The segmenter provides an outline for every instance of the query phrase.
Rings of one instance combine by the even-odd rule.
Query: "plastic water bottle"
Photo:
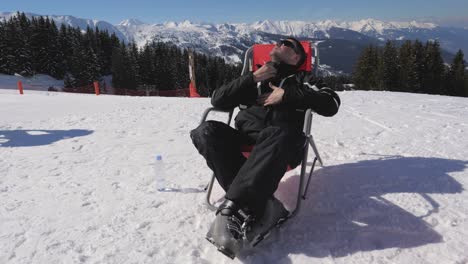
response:
[[[165,166],[161,155],[157,155],[155,161],[154,166],[154,170],[156,186],[157,190],[163,192],[163,191],[167,191],[170,189],[165,185],[167,184],[165,178]]]
[[[156,155],[156,157],[154,163],[154,172],[156,187],[157,191],[162,192],[172,192],[191,193],[195,193],[204,192],[205,190],[201,188],[200,189],[194,188],[185,188],[175,187],[171,185],[173,187],[169,187],[169,186],[165,178],[166,177],[165,170],[165,165],[162,158],[162,155]]]

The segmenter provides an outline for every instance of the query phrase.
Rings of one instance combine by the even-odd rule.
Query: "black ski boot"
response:
[[[220,252],[221,252],[233,260],[243,247],[244,231],[248,222],[250,217],[246,214],[231,201],[226,199],[219,207],[216,213],[216,218],[209,230],[206,236],[206,239],[216,246]]]
[[[269,235],[273,228],[278,227],[282,224],[288,219],[289,215],[289,211],[287,211],[283,205],[279,200],[273,197],[267,201],[263,216],[251,225],[250,229],[246,232],[245,237],[246,240],[251,247],[254,247],[265,238]]]

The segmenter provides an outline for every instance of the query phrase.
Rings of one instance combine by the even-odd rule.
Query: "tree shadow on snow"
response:
[[[0,147],[25,147],[47,145],[63,139],[67,139],[77,137],[85,136],[94,132],[90,130],[74,129],[70,130],[0,130]]]
[[[258,245],[253,254],[248,253],[239,259],[245,263],[292,263],[287,254],[302,254],[307,256],[320,258],[329,257],[337,258],[358,252],[378,250],[390,248],[411,248],[433,243],[443,242],[443,237],[432,228],[438,224],[437,219],[431,216],[437,214],[439,205],[428,194],[454,194],[463,192],[461,184],[451,177],[448,173],[466,170],[468,161],[453,160],[437,158],[407,157],[393,157],[376,160],[366,160],[355,163],[343,164],[316,169],[310,183],[307,200],[303,200],[302,207],[296,217],[286,222],[281,231],[271,241]],[[281,183],[275,195],[289,208],[293,208],[295,204],[299,175],[294,175]]]

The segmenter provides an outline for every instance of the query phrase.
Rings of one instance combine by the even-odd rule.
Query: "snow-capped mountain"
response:
[[[180,23],[168,22],[161,24],[148,24],[126,20],[119,24],[118,29],[125,35],[127,40],[133,40],[140,46],[152,40],[170,41],[182,47],[192,47],[198,51],[224,57],[228,62],[241,62],[241,53],[254,43],[271,43],[284,36],[295,36],[305,39],[345,40],[356,46],[365,46],[369,44],[381,44],[388,39],[401,41],[418,39],[422,41],[437,40],[441,43],[442,48],[450,52],[454,53],[461,48],[468,54],[468,30],[459,28],[448,28],[440,27],[433,23],[424,23],[415,21],[405,22],[385,22],[373,19],[367,19],[353,22],[340,22],[329,20],[316,22],[294,21],[273,21],[265,20],[249,24],[245,23],[220,24],[196,23],[185,21]],[[336,68],[349,73],[350,66]],[[318,46],[323,52],[330,47]],[[353,52],[360,52],[359,48]],[[338,66],[331,63],[333,67]]]
[[[106,30],[110,33],[115,33],[118,38],[123,39],[127,39],[115,26],[110,23],[101,20],[91,19],[78,18],[73,16],[67,15],[43,15],[31,13],[24,13],[30,19],[33,17],[41,16],[46,17],[53,20],[59,28],[62,24],[73,27],[78,27],[84,30],[88,27],[93,28],[98,28],[101,30]],[[7,20],[16,15],[18,12],[0,12],[0,20],[3,19]]]
[[[146,24],[139,21],[128,20],[124,20],[117,27],[125,36],[127,40],[136,42],[138,46],[142,46],[148,42],[155,40],[159,41],[172,42],[182,47],[190,47],[200,52],[212,54],[224,57],[227,61],[234,62],[240,62],[242,53],[250,46],[255,43],[272,43],[286,36],[297,36],[306,39],[346,39],[362,43],[379,42],[375,38],[367,36],[361,33],[344,28],[334,27],[329,23],[323,23],[317,24],[298,21],[294,22],[280,21],[273,22],[267,20],[250,24],[242,23],[224,24],[195,23],[188,21],[178,22],[169,22],[158,24]]]
[[[271,43],[285,36],[295,36],[302,39],[345,40],[354,45],[362,47],[372,43],[379,44],[388,39],[395,40],[411,40],[418,39],[422,41],[437,40],[441,43],[442,48],[453,53],[460,49],[464,50],[468,55],[468,29],[441,27],[433,23],[412,21],[408,22],[386,22],[374,19],[365,19],[353,22],[328,20],[314,22],[300,21],[275,21],[265,20],[252,23],[224,23],[220,24],[206,23],[195,23],[188,21],[151,24],[145,23],[137,19],[126,19],[117,25],[113,25],[104,21],[78,18],[71,16],[62,16],[50,15],[49,18],[54,20],[58,24],[64,24],[84,29],[88,26],[107,30],[115,33],[118,37],[127,42],[134,41],[140,47],[154,40],[158,41],[171,42],[181,47],[190,47],[199,52],[223,57],[229,62],[240,62],[243,52],[254,43]],[[16,13],[0,13],[0,18],[9,18]],[[319,46],[319,50],[328,49],[330,45],[323,47]],[[36,14],[27,13],[28,17],[39,16]],[[335,68],[339,70],[347,70],[343,68]],[[353,52],[360,52],[359,48]],[[329,63],[334,68],[336,65]],[[333,53],[328,50],[328,54]]]

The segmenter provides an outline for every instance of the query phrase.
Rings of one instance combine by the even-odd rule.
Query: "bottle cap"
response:
[[[161,155],[157,155],[156,158],[156,160],[159,160],[157,161],[162,160],[162,156]]]

